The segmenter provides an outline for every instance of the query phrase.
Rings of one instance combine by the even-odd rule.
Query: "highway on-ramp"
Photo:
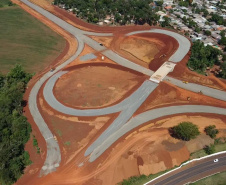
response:
[[[77,58],[84,48],[84,43],[90,46],[112,60],[121,65],[149,76],[153,75],[153,71],[152,71],[132,62],[113,52],[87,36],[87,35],[108,36],[112,36],[112,34],[106,33],[99,33],[83,31],[73,26],[49,12],[26,0],[19,0],[21,1],[47,18],[74,36],[78,42],[78,48],[75,54],[69,59],[57,67],[54,72],[49,72],[43,75],[41,79],[35,84],[30,93],[28,102],[30,111],[38,127],[46,141],[47,145],[47,155],[46,160],[42,169],[42,174],[47,174],[55,170],[60,165],[61,155],[58,143],[53,139],[53,135],[39,112],[37,105],[37,95],[42,85],[47,81],[47,85],[44,89],[44,96],[46,100],[52,108],[69,115],[75,115],[79,116],[85,114],[85,116],[108,114],[108,113],[117,111],[120,112],[119,116],[93,144],[89,146],[85,154],[86,155],[91,154],[90,161],[92,161],[100,155],[115,141],[110,139],[117,131],[122,129],[130,119],[133,114],[157,86],[157,85],[150,81],[146,81],[129,97],[117,105],[119,109],[117,110],[113,106],[105,109],[87,110],[73,110],[68,107],[66,108],[51,95],[53,87],[55,83],[54,77],[59,76],[66,72],[60,70]],[[179,43],[179,53],[177,50],[170,58],[170,62],[179,62],[186,55],[190,48],[190,42],[187,41],[186,38],[174,32],[172,32],[165,30],[156,29],[148,31],[152,32],[169,35],[175,38]],[[185,85],[179,80],[167,77],[173,83],[180,87],[196,92],[202,91],[202,93],[218,99],[226,101],[225,92],[207,87],[191,83]],[[207,110],[207,113],[215,113],[219,108],[215,107],[197,106],[198,108],[191,107],[183,111],[180,106],[176,106],[172,109],[175,110],[180,109],[180,113],[187,113],[185,112],[193,113],[203,109]],[[171,112],[172,107],[165,108],[166,114]],[[133,128],[129,125],[127,130],[124,134]],[[157,112],[159,117],[162,117],[161,112]],[[105,140],[108,141],[108,145],[103,144]],[[150,116],[147,119],[151,120],[154,118]],[[143,120],[140,124],[146,123]],[[132,101],[132,97],[137,101]],[[138,34],[144,31],[136,32]],[[52,75],[56,72],[56,76]],[[117,135],[116,139],[121,135]],[[137,118],[135,119],[139,119],[139,114]]]

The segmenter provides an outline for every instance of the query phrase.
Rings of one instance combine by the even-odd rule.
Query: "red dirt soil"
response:
[[[111,45],[110,49],[121,55],[129,60],[130,60],[144,67],[149,68],[149,66],[152,70],[157,69],[175,52],[179,45],[175,39],[166,35],[154,33],[144,33],[142,34],[137,34],[132,36],[126,37],[124,35],[120,34],[118,34],[116,38],[115,36],[114,39]],[[159,50],[159,52],[158,54],[154,56],[154,60],[151,61],[150,65],[140,60],[134,56],[125,51],[120,49],[120,45],[126,40],[131,39],[129,38],[134,38],[146,40],[150,42],[150,44],[154,42],[157,46]],[[166,54],[166,57],[164,58],[159,58],[162,54]],[[167,40],[167,42],[164,41]],[[162,44],[163,42],[164,44],[164,45]]]
[[[139,114],[148,110],[161,107],[176,105],[188,104],[197,105],[209,105],[213,106],[226,108],[226,102],[219,100],[206,96],[196,93],[179,88],[169,83],[165,82],[161,82],[158,87],[157,87],[140,107],[136,112],[135,115]],[[188,97],[190,97],[189,101]]]
[[[106,107],[116,103],[120,102],[130,94],[136,90],[145,79],[145,76],[139,73],[129,71],[121,66],[104,63],[95,63],[89,64],[76,65],[76,67],[65,75],[61,76],[61,77],[57,82],[54,88],[54,93],[57,99],[61,102],[67,106],[83,109],[90,108]]]

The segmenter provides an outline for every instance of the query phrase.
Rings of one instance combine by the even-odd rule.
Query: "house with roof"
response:
[[[218,42],[221,38],[221,35],[218,34],[214,32],[212,32],[211,37],[217,40]]]
[[[168,11],[173,8],[172,7],[171,5],[168,6],[164,7],[164,9],[166,9]]]

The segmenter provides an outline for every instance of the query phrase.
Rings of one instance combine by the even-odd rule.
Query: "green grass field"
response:
[[[27,72],[39,72],[51,63],[61,52],[64,49],[66,42],[62,37],[53,31],[45,25],[17,6],[8,7],[0,8],[0,46],[0,66],[1,64],[0,72],[6,73],[16,64],[21,64]]]
[[[216,174],[211,176],[198,181],[194,183],[191,183],[191,185],[226,185],[226,171],[218,174]]]

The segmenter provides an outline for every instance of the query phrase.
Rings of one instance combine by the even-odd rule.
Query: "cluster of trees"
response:
[[[211,22],[212,21],[219,25],[223,25],[226,26],[226,20],[223,19],[223,17],[217,14],[212,14],[211,18],[207,20]]]
[[[221,53],[221,51],[208,45],[209,46],[204,46],[203,42],[197,41],[193,44],[191,52],[191,56],[188,62],[188,67],[198,72],[203,73],[206,69],[207,67],[211,67],[215,64],[219,65],[218,55],[222,54]]]
[[[13,184],[21,176],[26,165],[29,165],[31,162],[29,158],[29,154],[24,150],[25,143],[29,140],[30,136],[31,129],[30,125],[27,121],[26,117],[23,116],[23,107],[25,106],[26,102],[23,101],[23,95],[25,91],[27,84],[33,75],[25,73],[20,65],[18,65],[10,71],[7,75],[0,74],[0,152],[0,184],[6,184],[4,185]]]
[[[171,128],[169,130],[172,136],[178,139],[185,140],[183,141],[188,141],[197,137],[200,133],[197,125],[194,124],[190,122],[183,122],[179,124],[178,125]],[[210,125],[206,127],[205,126],[204,132],[208,135],[214,140],[215,138],[215,143],[220,142],[219,139],[221,138],[216,139],[216,136],[219,132],[215,125]],[[206,145],[203,149],[208,155],[211,154],[215,153],[215,144],[210,144],[211,145]]]
[[[216,138],[216,136],[219,132],[219,130],[215,128],[217,127],[214,125],[210,125],[206,127],[205,126],[204,132],[205,130],[205,133],[213,139],[214,139],[216,140],[215,141],[215,143],[213,144],[207,145],[203,148],[206,154],[210,155],[211,154],[215,153],[216,149],[215,151],[215,144],[217,144],[217,142],[220,142],[217,140],[221,138],[216,139],[214,138]]]
[[[85,19],[89,22],[97,23],[99,20],[103,20],[106,16],[107,15],[113,15],[115,18],[115,22],[119,23],[123,25],[132,20],[137,24],[142,24],[147,23],[151,25],[155,25],[159,19],[159,16],[155,14],[155,11],[157,11],[157,9],[153,9],[153,7],[149,4],[153,2],[153,0],[113,0],[115,1],[109,0],[85,0],[87,1],[81,0],[54,0],[54,4],[56,5],[61,4],[65,4],[66,9],[70,9],[72,8],[74,13],[76,13],[80,18]]]
[[[201,9],[200,10],[197,6],[196,8],[192,8],[192,13],[194,13],[198,14],[202,13],[204,17],[206,17],[210,14],[209,13],[205,8]]]

